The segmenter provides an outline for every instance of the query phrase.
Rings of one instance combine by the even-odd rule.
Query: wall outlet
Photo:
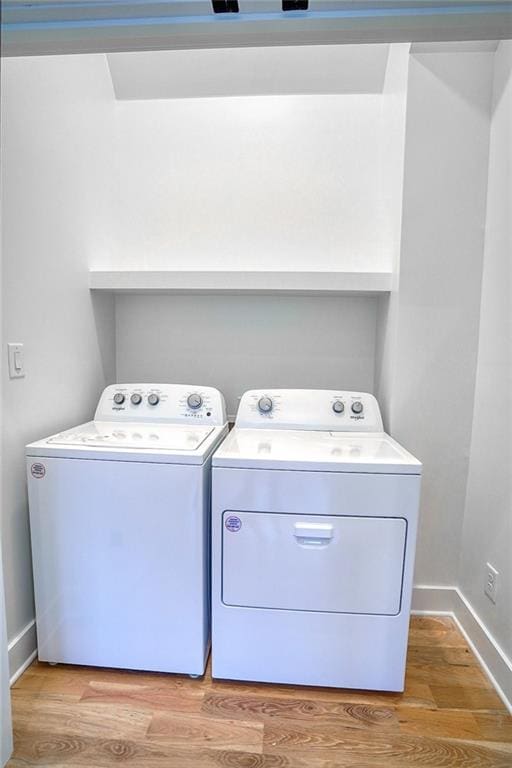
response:
[[[485,573],[484,592],[490,600],[495,604],[497,600],[498,578],[499,574],[497,570],[490,564],[486,563],[485,569]]]

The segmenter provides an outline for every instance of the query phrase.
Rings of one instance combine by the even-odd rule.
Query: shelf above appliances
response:
[[[192,271],[178,270],[91,270],[90,275],[90,290],[120,293],[203,293],[224,294],[235,293],[258,294],[320,295],[378,295],[391,291],[392,272],[314,271],[281,271],[197,270]]]

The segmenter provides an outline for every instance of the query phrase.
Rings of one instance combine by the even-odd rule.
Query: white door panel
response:
[[[226,511],[223,516],[223,569],[222,600],[227,605],[260,608],[363,614],[396,615],[400,610],[407,524],[403,518],[348,516],[318,516]]]

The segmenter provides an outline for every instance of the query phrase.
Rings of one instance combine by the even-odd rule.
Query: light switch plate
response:
[[[497,600],[498,584],[498,579],[499,573],[490,563],[486,563],[485,569],[485,573],[484,592],[490,600],[495,604]]]
[[[8,343],[8,349],[9,373],[10,378],[19,378],[25,376],[24,351],[23,343]]]

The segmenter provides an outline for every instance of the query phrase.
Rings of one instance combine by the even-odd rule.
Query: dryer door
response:
[[[319,516],[226,511],[223,516],[223,602],[228,605],[258,608],[345,613],[397,615],[400,611],[407,524],[406,519],[356,516]]]

